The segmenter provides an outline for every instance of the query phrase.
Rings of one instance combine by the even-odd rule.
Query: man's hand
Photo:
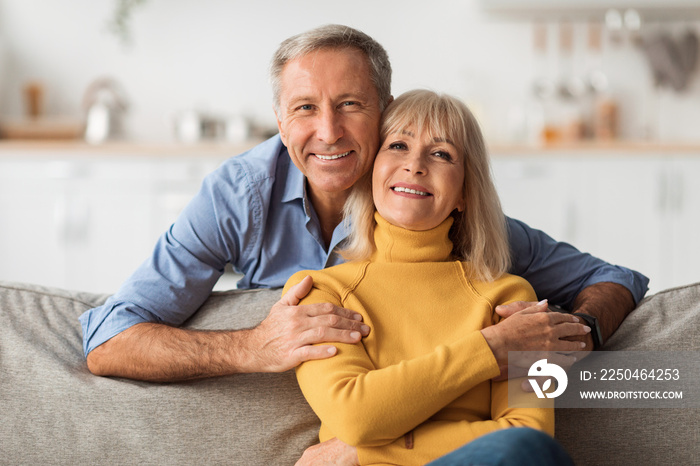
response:
[[[337,349],[329,345],[311,346],[316,343],[333,341],[337,342],[356,343],[369,332],[369,327],[363,324],[360,314],[328,304],[297,306],[299,302],[312,288],[312,280],[308,277],[291,289],[274,305],[267,318],[254,329],[234,330],[198,330],[177,328],[155,323],[142,323],[132,326],[96,348],[87,357],[88,368],[94,374],[104,376],[115,376],[141,380],[167,382],[240,373],[282,371],[289,370],[305,360],[331,357]]]
[[[347,466],[359,466],[359,460],[357,454],[356,448],[350,446],[335,438],[334,438],[308,448],[297,462],[295,466],[311,466],[324,465]]]
[[[313,345],[327,342],[356,343],[369,334],[370,328],[362,322],[362,316],[350,310],[338,307],[328,303],[320,304],[297,305],[308,294],[314,284],[312,278],[308,275],[299,283],[290,289],[272,308],[267,318],[251,331],[249,349],[259,352],[260,371],[273,372],[286,371],[308,360],[328,358],[336,354],[337,349],[331,345]]]

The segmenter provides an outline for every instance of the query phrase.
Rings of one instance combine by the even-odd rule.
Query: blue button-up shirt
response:
[[[317,270],[344,262],[337,248],[349,233],[342,222],[334,230],[330,246],[325,247],[316,213],[305,192],[305,177],[292,162],[278,135],[239,156],[229,159],[205,179],[200,190],[171,227],[159,239],[152,254],[104,305],[87,311],[80,317],[83,333],[85,354],[136,323],[153,322],[180,325],[192,315],[207,298],[229,262],[243,277],[237,285],[242,289],[281,287],[292,274],[300,270]],[[566,243],[560,243],[516,220],[508,219],[513,265],[511,272],[529,280],[540,297],[546,297],[553,304],[569,307],[580,290],[602,280],[626,285],[638,302],[647,290],[648,279],[639,273],[607,263],[577,250]]]

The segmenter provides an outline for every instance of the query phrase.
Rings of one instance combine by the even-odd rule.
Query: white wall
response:
[[[508,116],[514,107],[526,107],[534,74],[530,24],[498,21],[485,17],[476,0],[355,0],[351,2],[332,2],[325,0],[149,0],[135,10],[132,23],[133,45],[124,47],[106,28],[116,0],[0,0],[0,117],[22,115],[21,87],[28,79],[41,80],[47,89],[46,113],[80,116],[82,95],[92,79],[107,75],[116,78],[125,89],[131,104],[126,124],[129,136],[143,140],[172,140],[172,124],[175,113],[195,107],[230,114],[243,114],[270,125],[274,124],[267,78],[268,61],[280,41],[293,34],[329,22],[343,23],[366,31],[385,46],[394,66],[394,95],[415,87],[427,87],[459,95],[473,105],[492,141],[508,138]],[[697,75],[686,93],[679,95],[666,90],[654,94],[648,67],[640,50],[626,44],[606,51],[603,66],[621,103],[623,137],[638,138],[650,120],[653,124],[650,131],[666,141],[700,141],[700,132],[695,130],[700,117],[700,85]],[[676,29],[699,26],[695,23],[672,25]]]

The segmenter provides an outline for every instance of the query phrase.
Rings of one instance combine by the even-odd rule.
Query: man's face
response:
[[[378,147],[379,126],[381,114],[378,93],[370,78],[370,70],[366,57],[362,52],[352,49],[333,50],[329,49],[310,53],[286,64],[281,75],[280,106],[276,116],[280,134],[293,162],[307,178],[312,194],[319,196],[342,193],[346,193],[361,176],[371,168]]]

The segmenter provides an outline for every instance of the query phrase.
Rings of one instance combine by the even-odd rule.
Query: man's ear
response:
[[[273,111],[275,115],[276,121],[278,128],[279,134],[284,144],[286,136],[285,133],[283,129],[283,125],[278,114],[278,110],[273,107]]]

